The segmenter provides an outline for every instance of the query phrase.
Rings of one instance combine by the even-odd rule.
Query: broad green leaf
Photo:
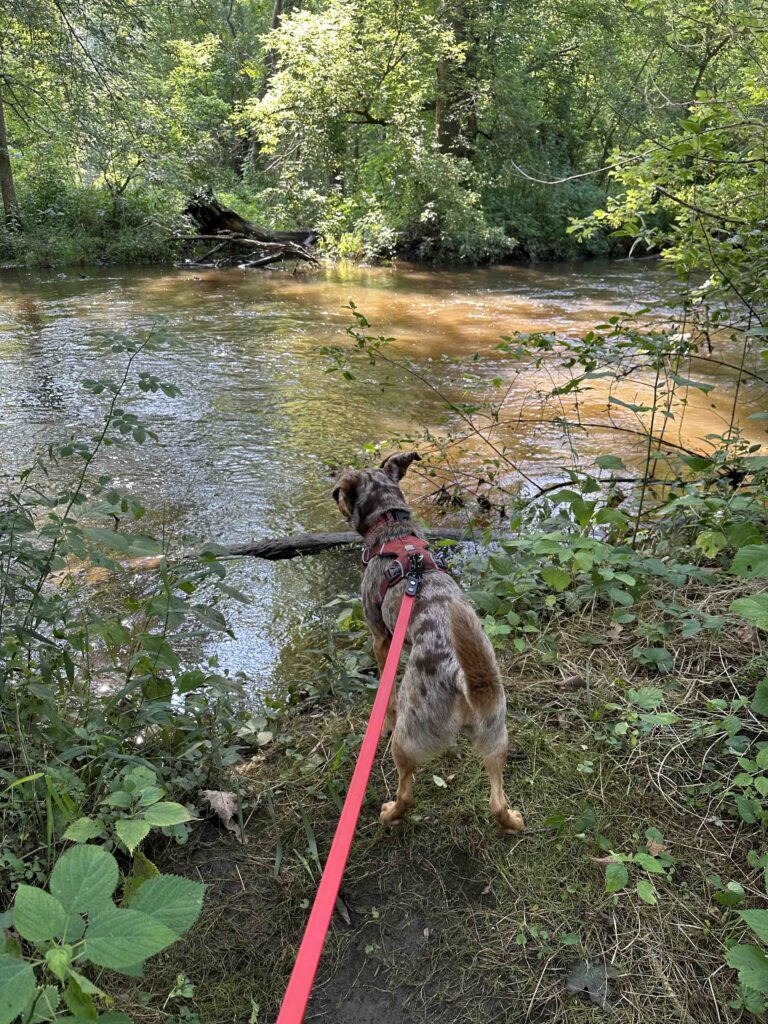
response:
[[[663,701],[664,695],[662,689],[655,687],[640,687],[636,689],[630,688],[627,692],[627,697],[628,701],[637,706],[644,709],[654,709]]]
[[[570,584],[572,579],[571,574],[561,569],[554,567],[542,568],[541,575],[545,583],[558,593],[563,592]]]
[[[756,545],[747,545],[739,549],[734,557],[730,571],[739,576],[747,578],[768,578],[768,544],[758,544]]]
[[[611,863],[606,867],[605,888],[606,893],[614,893],[622,889],[627,885],[628,879],[628,873],[624,864],[620,863]]]
[[[46,985],[37,987],[28,1005],[22,1013],[23,1024],[42,1024],[53,1019],[60,1002],[60,996],[58,988],[54,985]]]
[[[740,916],[761,942],[768,944],[768,910],[761,910],[743,910],[738,912]]]
[[[149,833],[151,826],[147,821],[138,819],[120,819],[115,824],[115,830],[119,838],[127,848],[131,856],[135,849]]]
[[[168,801],[163,801],[147,808],[144,814],[144,819],[152,825],[159,826],[171,826],[192,820],[193,816],[181,804]]]
[[[82,817],[71,823],[65,832],[63,838],[78,843],[84,843],[92,839],[103,835],[104,831],[103,821],[87,817]]]
[[[759,628],[768,630],[768,594],[763,593],[756,595],[739,598],[733,601],[730,606],[730,611],[740,616]]]
[[[635,659],[645,667],[654,668],[661,673],[666,673],[671,672],[674,664],[672,655],[666,648],[658,647],[638,647],[633,648],[632,653]]]
[[[201,910],[205,887],[202,883],[178,876],[164,874],[147,880],[139,889],[132,901],[131,907],[142,912],[164,924],[178,935],[187,930],[196,920]]]
[[[757,767],[762,770],[768,769],[768,745],[764,745],[758,750],[755,756],[755,763]]]
[[[650,905],[655,905],[658,901],[657,892],[651,881],[647,879],[642,879],[637,881],[636,886],[636,892],[640,899]]]
[[[613,455],[601,455],[595,460],[598,467],[611,470],[625,470],[626,466],[620,457]]]
[[[133,799],[130,793],[124,790],[120,790],[110,794],[101,800],[100,803],[109,806],[125,809],[132,807]]]
[[[721,551],[728,546],[728,538],[720,531],[705,531],[698,535],[695,543],[697,548],[699,548],[707,558],[714,558]]]
[[[90,527],[83,530],[86,536],[97,543],[112,550],[131,555],[157,555],[162,554],[162,547],[157,540],[148,536],[123,534],[106,527]]]
[[[768,718],[768,678],[764,678],[758,685],[754,696],[751,703],[751,709],[754,713]]]
[[[113,856],[98,846],[84,845],[71,848],[64,852],[55,865],[51,875],[49,886],[51,892],[64,906],[67,911],[88,911],[102,905],[110,899],[118,883],[119,873],[117,862]]]
[[[159,869],[139,850],[134,854],[131,874],[124,882],[122,906],[130,906],[139,889],[146,881],[159,875]]]
[[[679,386],[687,388],[694,388],[700,390],[705,393],[709,393],[714,387],[714,385],[689,379],[681,376],[675,373],[671,373],[670,376],[673,381]]]
[[[60,901],[43,890],[22,883],[17,890],[14,906],[14,928],[24,938],[35,943],[42,943],[62,934],[66,921],[66,912]]]
[[[178,938],[177,934],[160,921],[132,908],[126,909],[110,907],[94,912],[84,937],[83,956],[88,960],[98,965],[120,971],[125,968],[131,968],[171,945]]]
[[[8,1024],[16,1018],[30,1001],[37,988],[35,976],[32,967],[25,961],[13,956],[2,954],[0,958],[0,1024]]]
[[[735,946],[728,950],[725,960],[728,965],[738,970],[740,981],[746,986],[763,993],[768,992],[768,959],[761,949],[754,945],[742,945]]]
[[[650,873],[657,874],[664,874],[665,868],[657,858],[647,853],[639,852],[632,857],[633,861],[639,865],[645,870]]]
[[[84,991],[81,987],[77,978],[70,975],[67,980],[67,985],[63,993],[64,1002],[77,1021],[96,1021],[97,1013],[92,994]]]

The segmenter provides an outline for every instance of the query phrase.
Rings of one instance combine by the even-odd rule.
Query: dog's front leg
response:
[[[380,676],[383,673],[391,643],[391,638],[386,634],[374,634],[373,639],[374,652],[379,669]],[[383,728],[385,737],[390,735],[394,729],[397,715],[397,689],[393,686],[389,701]]]

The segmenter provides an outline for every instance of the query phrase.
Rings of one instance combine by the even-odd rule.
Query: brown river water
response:
[[[295,276],[283,272],[181,271],[159,268],[98,268],[79,271],[0,271],[0,485],[4,484],[52,439],[92,430],[102,417],[99,402],[81,389],[82,378],[115,375],[118,365],[97,333],[109,329],[134,337],[162,329],[175,338],[142,358],[141,366],[182,388],[179,399],[151,396],[141,410],[161,440],[108,451],[104,468],[151,509],[154,528],[168,534],[235,544],[254,537],[343,528],[330,497],[334,469],[359,459],[362,446],[399,434],[451,426],[441,400],[413,379],[399,378],[395,388],[364,381],[351,384],[329,373],[318,346],[344,343],[351,299],[379,333],[394,337],[393,354],[406,356],[438,383],[455,386],[457,372],[443,359],[490,353],[500,337],[517,331],[550,330],[577,335],[614,314],[660,303],[653,316],[668,317],[676,304],[677,282],[655,264],[623,262],[440,271],[402,265],[391,268],[337,267]],[[308,648],[323,645],[324,605],[338,593],[356,588],[355,556],[338,552],[312,559],[273,563],[244,559],[233,568],[232,582],[252,597],[252,603],[229,610],[237,638],[216,648],[223,667],[246,672],[258,690],[313,670]],[[539,481],[559,478],[558,467],[572,462],[561,427],[519,420],[563,411],[541,396],[552,386],[555,371],[497,360],[478,373],[503,377],[509,388],[499,433],[525,474]],[[685,414],[674,427],[675,440],[705,451],[701,438],[725,429],[734,383],[725,372],[696,373],[696,379],[718,385],[712,394],[690,391]],[[578,436],[574,443],[586,466],[597,453],[619,454],[630,466],[642,458],[638,440],[596,429]],[[746,417],[766,407],[766,387],[756,383],[741,386],[737,421],[759,442],[761,427]],[[598,381],[581,408],[584,419],[596,419],[605,408],[606,388]],[[735,358],[725,344],[720,358]]]

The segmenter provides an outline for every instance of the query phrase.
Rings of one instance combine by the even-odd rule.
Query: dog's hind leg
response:
[[[510,809],[504,790],[503,772],[507,754],[507,744],[505,741],[504,747],[496,753],[483,759],[490,781],[490,806],[491,812],[504,833],[509,833],[522,831],[526,825],[519,811]]]
[[[413,777],[417,763],[407,756],[398,743],[396,737],[392,739],[392,754],[398,773],[398,787],[395,800],[382,804],[380,815],[381,824],[394,825],[401,822],[414,802],[413,791]]]

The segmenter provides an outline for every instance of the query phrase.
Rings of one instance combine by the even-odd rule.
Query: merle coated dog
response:
[[[405,642],[411,651],[398,694],[394,690],[385,726],[392,732],[392,751],[399,778],[396,800],[383,803],[379,820],[388,825],[400,823],[412,805],[414,770],[424,761],[454,747],[460,733],[469,736],[490,777],[490,810],[504,832],[516,832],[525,828],[522,814],[510,808],[504,792],[503,773],[508,747],[505,695],[492,645],[457,583],[442,571],[425,572],[416,599]],[[378,469],[346,470],[339,478],[332,494],[345,518],[364,539],[368,558],[362,582],[362,599],[365,616],[373,635],[374,650],[379,667],[383,671],[406,581],[404,577],[387,587],[385,575],[393,560],[376,555],[383,544],[402,538],[424,538],[412,522],[400,482],[411,463],[421,457],[415,452],[388,457]]]

